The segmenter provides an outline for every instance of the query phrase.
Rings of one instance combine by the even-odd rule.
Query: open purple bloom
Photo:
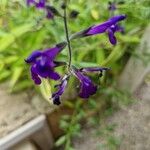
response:
[[[37,6],[35,7],[41,9],[45,8],[46,0],[37,0],[39,1],[35,0],[27,0],[27,4],[28,6],[32,5]]]
[[[95,94],[97,90],[97,87],[87,75],[85,75],[85,73],[90,72],[97,72],[102,73],[104,71],[109,70],[109,68],[103,67],[86,67],[88,68],[83,68],[79,69],[75,68],[73,70],[74,75],[79,79],[80,83],[80,89],[79,96],[82,98],[89,98],[90,96]]]
[[[127,17],[124,15],[117,15],[119,16],[115,16],[111,18],[107,21],[101,24],[92,26],[87,29],[84,30],[80,32],[76,33],[73,35],[72,35],[71,39],[73,39],[83,37],[90,36],[98,34],[105,33],[105,32],[108,33],[109,41],[110,39],[111,44],[115,45],[117,41],[116,42],[115,32],[121,31],[120,30],[118,23],[119,22],[125,19]]]
[[[60,79],[60,75],[56,72],[55,73],[54,68],[61,65],[61,63],[54,61],[55,57],[61,52],[66,45],[66,43],[65,42],[57,44],[55,47],[51,48],[49,48],[43,51],[39,51],[39,50],[33,52],[25,61],[30,64],[31,64],[31,74],[33,81],[34,79],[35,84],[40,84],[41,82],[41,81],[40,77],[45,78],[49,78],[55,80],[56,80]]]
[[[74,75],[79,79],[80,83],[80,89],[79,96],[82,98],[89,98],[90,96],[95,94],[97,90],[97,86],[92,83],[91,79],[87,76],[84,75],[83,72],[79,71],[81,70],[75,69],[74,71]]]
[[[58,90],[54,93],[52,95],[52,99],[54,104],[57,105],[61,104],[60,99],[60,97],[64,92],[67,85],[68,80],[68,76],[66,74],[61,81],[61,83],[57,85],[56,84],[56,88],[58,88]]]

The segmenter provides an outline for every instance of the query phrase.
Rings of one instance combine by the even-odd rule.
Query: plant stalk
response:
[[[72,50],[70,41],[69,36],[68,26],[67,19],[67,11],[65,7],[64,12],[64,17],[63,15],[64,21],[64,26],[65,30],[66,38],[68,44],[69,56],[69,61],[68,65],[69,69],[71,68],[72,56]]]

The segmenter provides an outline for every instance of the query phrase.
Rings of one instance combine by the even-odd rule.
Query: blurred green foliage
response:
[[[41,10],[39,11],[32,7],[27,7],[25,1],[19,0],[1,0],[0,3],[0,59],[0,81],[2,82],[9,79],[10,91],[19,91],[27,88],[34,87],[34,85],[30,78],[28,65],[23,61],[33,50],[40,49],[44,49],[64,40],[65,38],[64,29],[62,19],[57,17],[53,20],[47,20],[43,11]],[[118,45],[114,47],[109,43],[108,38],[105,34],[87,38],[83,39],[76,40],[72,42],[73,52],[73,63],[81,67],[92,66],[97,66],[99,65],[111,67],[112,69],[110,73],[110,81],[120,73],[132,52],[135,52],[134,48],[139,42],[144,29],[147,24],[148,24],[150,16],[150,10],[148,6],[150,6],[150,2],[147,0],[124,0],[124,4],[118,5],[118,9],[115,14],[127,14],[127,20],[122,23],[126,31],[125,35],[121,35],[120,33],[117,33]],[[70,34],[77,32],[92,25],[102,22],[108,19],[110,14],[107,9],[108,0],[75,0],[77,1],[70,0],[69,11],[76,10],[80,13],[77,19],[69,19],[69,24]],[[59,0],[50,0],[51,4],[57,7],[61,12],[60,5],[63,2]],[[59,60],[66,60],[68,53],[66,48],[59,56]],[[47,93],[45,86],[49,87],[48,83],[45,85],[41,85],[40,88],[42,93],[45,98],[47,97],[46,93]],[[59,69],[60,72],[63,72],[63,69]],[[53,85],[53,82],[50,83]]]

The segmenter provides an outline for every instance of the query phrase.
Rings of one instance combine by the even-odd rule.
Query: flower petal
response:
[[[31,68],[31,76],[33,80],[35,83],[36,84],[38,85],[41,84],[41,80],[37,73],[36,69],[36,65],[32,65]]]
[[[41,56],[42,52],[38,50],[37,50],[33,52],[32,53],[27,59],[25,59],[26,64],[27,63],[31,63],[35,62],[37,58]]]
[[[63,79],[62,79],[60,84],[56,86],[58,89],[55,93],[52,94],[53,103],[57,105],[61,104],[60,103],[60,97],[64,92],[67,85],[68,80],[67,82],[68,78],[68,77],[66,74]]]
[[[60,43],[55,46],[56,47],[46,49],[43,51],[43,55],[47,55],[45,56],[49,57],[49,60],[53,61],[58,54],[59,53],[60,53],[67,44],[66,42],[62,42],[64,43]]]
[[[110,27],[114,24],[115,24],[120,21],[125,19],[127,17],[124,15],[118,15],[120,16],[115,16],[111,18],[107,21],[99,25],[96,25],[91,28],[86,34],[86,36],[93,35],[101,33],[103,33]]]
[[[60,75],[56,72],[54,72],[54,67],[57,65],[52,62],[49,62],[48,58],[46,57],[42,57],[41,59],[36,62],[36,70],[38,75],[44,78],[49,78],[55,80],[59,80],[60,79]]]
[[[90,96],[95,94],[97,90],[97,86],[96,86],[91,82],[87,83],[83,82],[81,82],[80,89],[81,87],[79,94],[80,97],[83,98],[89,98]]]
[[[53,71],[55,70],[49,70],[48,73],[48,77],[51,79],[56,80],[58,80],[62,77],[56,72]]]
[[[116,45],[117,41],[116,36],[115,38],[114,32],[110,29],[107,30],[108,34],[109,40],[112,45]]]
[[[92,82],[90,78],[84,75],[78,70],[74,70],[75,76],[79,79],[80,83],[80,89],[79,96],[82,98],[87,98],[91,95],[95,94],[97,90],[97,86],[95,86]]]
[[[40,9],[43,8],[41,9],[45,8],[46,0],[39,0],[39,2],[36,1],[38,0],[27,0],[27,5],[29,6],[33,4],[34,5],[38,8]]]
[[[118,32],[125,33],[125,28],[117,24],[116,23],[114,32]],[[112,29],[112,28],[111,27],[111,29]]]
[[[39,0],[39,2],[36,2],[36,7],[40,9],[41,8],[45,8],[46,0]]]
[[[53,104],[58,105],[62,104],[61,103],[60,100],[60,97],[57,97],[53,98]]]

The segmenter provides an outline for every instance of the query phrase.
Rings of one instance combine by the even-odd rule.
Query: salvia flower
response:
[[[44,9],[46,4],[46,0],[27,0],[27,4],[28,6],[33,5],[37,8],[40,9]]]
[[[51,99],[53,100],[53,104],[58,105],[60,105],[61,104],[60,99],[61,96],[64,92],[67,85],[69,76],[67,75],[65,75],[61,80],[60,84],[59,84],[54,87],[58,89],[56,92],[52,94],[52,98]]]
[[[90,98],[88,97],[96,93],[97,89],[97,86],[93,84],[90,78],[89,77],[84,75],[80,70],[75,70],[74,72],[76,77],[79,79],[80,83],[80,89],[79,96],[82,98]]]
[[[79,32],[72,35],[70,39],[74,39],[82,37],[90,36],[103,33],[107,32],[106,33],[108,34],[109,40],[111,44],[115,45],[117,42],[115,35],[116,32],[120,31],[121,27],[120,29],[118,23],[119,22],[125,19],[127,17],[124,15],[117,15],[119,16],[115,16],[111,18],[105,22],[101,24],[92,26],[84,30]]]
[[[80,82],[80,86],[79,97],[86,99],[95,94],[98,88],[97,85],[96,86],[88,76],[86,73],[90,72],[91,73],[100,73],[98,72],[103,73],[101,72],[109,70],[109,68],[103,67],[90,67],[78,69],[74,66],[72,66],[72,70],[71,70],[70,74],[66,74],[61,80],[60,78],[60,84],[56,85],[55,86],[56,89],[57,87],[57,91],[53,93],[51,99],[53,100],[53,104],[57,105],[61,104],[60,99],[61,101],[61,97],[65,90],[67,86],[68,82],[69,79],[71,75],[75,76],[79,81]]]
[[[66,45],[66,42],[64,42],[56,45],[55,47],[46,49],[43,51],[35,50],[37,51],[32,52],[32,53],[25,61],[31,65],[31,74],[33,81],[34,79],[35,84],[40,84],[41,82],[40,76],[42,78],[49,78],[54,80],[58,80],[60,79],[60,75],[56,72],[55,73],[54,68],[60,66],[62,63],[55,61],[56,56],[61,52]]]
[[[89,98],[90,96],[95,94],[97,90],[97,85],[94,84],[90,78],[86,75],[85,74],[85,73],[90,72],[102,72],[109,69],[110,68],[106,68],[92,67],[87,67],[89,68],[86,68],[76,69],[76,67],[73,71],[75,76],[77,77],[80,82],[80,89],[79,96],[82,98]]]

